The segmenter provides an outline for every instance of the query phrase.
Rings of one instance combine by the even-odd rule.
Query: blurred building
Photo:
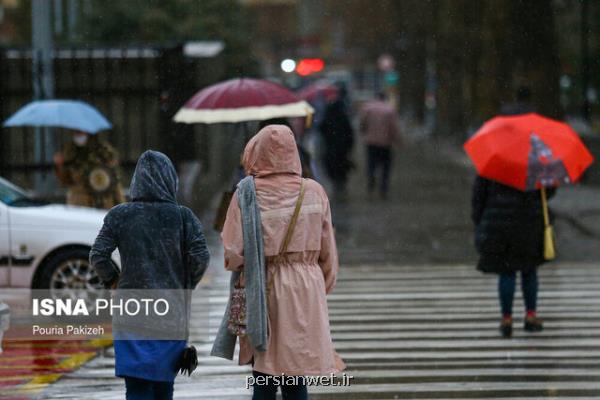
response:
[[[297,76],[282,73],[279,65],[286,57],[296,60],[306,57],[318,57],[325,61],[326,69],[319,75],[350,76],[354,87],[376,89],[386,82],[375,66],[379,55],[390,54],[395,59],[400,110],[409,117],[421,122],[427,112],[433,111],[437,119],[436,129],[443,134],[458,134],[461,138],[468,129],[495,114],[503,103],[512,101],[515,90],[519,85],[528,85],[533,89],[535,108],[548,115],[559,117],[566,112],[580,114],[586,101],[591,116],[598,116],[600,112],[600,78],[591,72],[600,67],[600,25],[594,23],[600,15],[600,2],[591,0],[541,0],[537,2],[516,2],[508,0],[488,0],[477,2],[466,0],[423,1],[419,0],[377,0],[368,2],[359,0],[239,0],[247,10],[254,32],[252,47],[260,60],[264,76],[277,76],[293,85],[300,84]]]
[[[370,97],[380,86],[382,77],[376,66],[377,58],[385,52],[389,52],[390,43],[395,43],[395,28],[392,23],[394,11],[393,0],[379,1],[376,7],[357,0],[239,0],[245,7],[254,32],[252,44],[254,52],[261,63],[261,71],[264,76],[277,77],[292,87],[298,87],[310,81],[325,77],[332,81],[344,81],[352,88],[355,98]],[[316,73],[307,74],[285,73],[280,67],[282,60],[291,59],[297,63],[304,59],[324,61],[324,69]],[[381,40],[382,37],[390,40]]]

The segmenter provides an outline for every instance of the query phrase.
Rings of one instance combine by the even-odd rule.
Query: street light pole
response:
[[[32,32],[32,81],[35,100],[49,99],[54,97],[54,78],[52,53],[53,49],[53,37],[51,16],[52,8],[52,2],[47,0],[31,0]],[[35,128],[35,146],[34,150],[35,162],[38,165],[46,164],[52,161],[52,156],[54,152],[54,143],[53,132],[47,128]],[[36,192],[49,193],[54,187],[54,180],[49,178],[48,174],[39,171],[35,173],[34,183]]]

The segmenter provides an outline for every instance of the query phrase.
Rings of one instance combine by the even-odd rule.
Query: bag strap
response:
[[[281,246],[279,254],[275,257],[280,260],[281,260],[287,251],[288,245],[291,240],[295,226],[299,216],[304,197],[305,192],[304,187],[305,179],[301,178],[301,183],[300,192],[296,202],[294,211],[292,217],[288,226],[287,231]],[[273,286],[275,274],[278,268],[274,268],[268,281],[266,290],[267,298]]]
[[[550,226],[549,214],[547,201],[546,188],[542,186],[541,191],[542,206],[543,210],[544,224],[546,228]]]
[[[281,245],[279,253],[276,257],[281,259],[286,252],[292,237],[294,229],[298,219],[303,201],[304,197],[305,189],[305,180],[303,177],[301,180],[300,192],[298,197],[296,201],[294,211],[289,225],[288,226],[284,239]],[[241,269],[240,275],[235,285],[236,288],[244,288],[246,284],[243,284],[244,278],[244,268]],[[272,275],[267,284],[267,291],[269,291],[272,286],[273,282],[273,277]]]
[[[295,206],[294,212],[287,230],[286,235],[281,245],[280,250],[278,255],[283,256],[287,251],[287,249],[293,235],[293,232],[298,219],[303,201],[305,191],[304,188],[304,179],[302,179],[301,182],[300,192],[297,200]]]

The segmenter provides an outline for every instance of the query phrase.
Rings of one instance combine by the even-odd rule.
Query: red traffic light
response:
[[[296,67],[296,72],[301,76],[306,76],[323,70],[325,66],[324,60],[317,58],[308,58],[306,59],[301,59],[298,63]]]

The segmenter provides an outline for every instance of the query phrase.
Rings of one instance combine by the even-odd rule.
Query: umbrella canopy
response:
[[[210,123],[256,121],[277,118],[305,117],[312,114],[314,110],[308,103],[283,86],[267,80],[242,78],[240,79],[233,79],[210,86],[198,92],[177,112],[173,119],[175,122],[192,123]]]
[[[557,186],[568,183],[576,182],[593,161],[593,157],[574,130],[564,123],[532,113],[520,115],[496,117],[485,123],[477,133],[465,143],[464,148],[475,166],[480,176],[511,186],[524,191]]]
[[[307,101],[312,102],[316,100],[320,95],[327,101],[332,101],[338,98],[339,94],[339,88],[333,84],[329,82],[320,80],[322,81],[317,81],[306,86],[299,90],[297,93],[299,97]]]
[[[5,127],[33,126],[36,127],[58,127],[87,132],[93,134],[102,130],[106,130],[112,127],[111,123],[96,109],[85,102],[73,100],[42,100],[32,102],[23,107],[7,120],[3,123]]]

